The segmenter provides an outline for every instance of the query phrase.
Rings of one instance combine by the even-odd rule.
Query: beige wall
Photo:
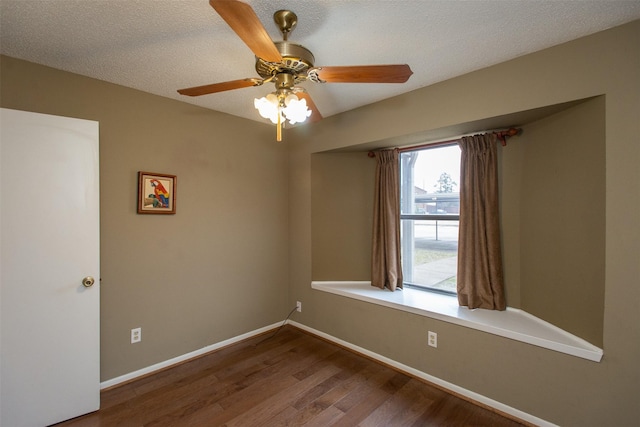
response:
[[[521,306],[524,310],[566,330],[600,347],[603,345],[603,329],[605,272],[605,97],[597,97],[566,110],[529,124],[518,143],[521,153],[518,215],[513,215],[520,219],[520,241],[519,254]],[[512,216],[505,205],[502,216]],[[507,148],[503,154],[511,154]]]
[[[332,280],[338,277],[342,280],[371,280],[371,239],[374,184],[375,161],[362,152],[354,153],[324,153],[312,155],[311,179],[312,213],[312,280]]]
[[[100,121],[101,235],[101,380],[107,380],[283,320],[288,312],[288,244],[286,145],[274,143],[271,127],[137,91],[2,56],[1,61],[1,107]],[[177,213],[173,215],[136,215],[137,174],[139,170],[177,175]],[[130,328],[142,327],[142,343],[130,345]]]
[[[636,22],[510,61],[343,114],[293,131],[290,144],[290,241],[291,301],[302,300],[305,309],[298,318],[302,323],[548,421],[567,426],[636,425],[640,412],[637,402],[640,390],[640,228],[636,222],[640,216],[640,120],[640,22]],[[312,251],[322,246],[314,239],[324,231],[317,230],[316,207],[324,201],[314,193],[318,153],[333,150],[364,150],[412,139],[412,135],[422,135],[455,126],[601,95],[605,95],[576,108],[596,109],[575,120],[562,117],[573,127],[554,127],[555,116],[530,124],[531,140],[542,128],[562,130],[565,136],[591,129],[604,135],[604,146],[589,141],[588,161],[596,164],[596,176],[588,178],[602,204],[581,223],[583,217],[575,215],[576,227],[604,222],[604,235],[594,241],[604,245],[592,259],[604,259],[604,273],[587,278],[594,289],[591,299],[598,302],[598,285],[604,280],[604,310],[594,314],[605,327],[591,339],[601,336],[605,357],[597,363],[447,323],[310,289],[310,280],[321,271],[323,279],[330,277],[329,266]],[[523,304],[528,304],[561,322],[567,311],[577,308],[553,302],[554,295],[548,295],[549,306],[537,295],[531,300],[531,287],[537,285],[532,268],[516,263],[507,275],[519,278],[521,295],[512,296]],[[529,252],[520,224],[516,222],[519,259],[524,260]],[[427,330],[438,331],[441,344],[434,350],[426,345]],[[342,224],[334,224],[340,219],[334,214],[333,229],[350,230],[356,222],[348,216]],[[529,152],[516,150],[511,154],[527,165]],[[354,231],[361,251],[370,250],[360,236],[363,228]],[[571,281],[571,293],[580,289],[580,271]],[[332,280],[342,280],[343,266],[336,269]],[[580,268],[580,258],[574,259],[571,267]],[[360,265],[349,270],[359,274],[364,269]],[[513,168],[514,162],[504,161],[503,168]],[[551,283],[539,284],[550,294]],[[514,188],[503,188],[514,199]],[[362,257],[346,255],[352,261]],[[559,242],[567,247],[573,242]]]

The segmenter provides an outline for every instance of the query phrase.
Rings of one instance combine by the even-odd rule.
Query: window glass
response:
[[[405,151],[400,154],[401,186],[401,231],[403,272],[405,284],[428,289],[451,293],[456,293],[456,283],[459,213],[460,150],[457,144],[409,151]]]

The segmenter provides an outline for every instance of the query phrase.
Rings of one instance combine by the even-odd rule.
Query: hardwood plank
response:
[[[390,420],[390,425],[405,425],[409,426],[416,422],[416,421],[422,414],[428,410],[429,406],[433,403],[433,399],[429,394],[424,392],[424,385],[420,380],[412,379],[407,387],[403,388],[402,393],[397,394],[405,400],[401,403],[397,403],[400,408]]]
[[[326,396],[328,392],[335,389],[346,380],[354,376],[364,368],[366,363],[362,358],[356,357],[351,353],[344,350],[335,353],[316,365],[329,363],[339,368],[338,372],[315,386],[298,395],[292,405],[291,409],[297,409],[297,413],[289,415],[285,418],[284,412],[279,412],[276,416],[266,420],[266,425],[303,425],[314,419],[321,413],[330,407],[335,400],[329,402],[325,399],[320,401],[319,398]],[[336,408],[339,417],[344,414]],[[334,414],[331,418],[338,418]],[[297,373],[296,377],[300,378]]]
[[[262,353],[265,359],[225,377],[222,381],[217,379],[218,367],[225,367],[228,363],[217,364],[203,371],[206,375],[192,375],[187,378],[176,382],[176,388],[169,391],[159,390],[177,400],[166,406],[152,409],[155,415],[163,414],[175,416],[186,410],[200,410],[196,408],[191,408],[194,397],[203,396],[202,400],[203,406],[216,404],[225,409],[224,413],[217,414],[215,419],[222,422],[233,417],[235,411],[243,411],[267,393],[270,388],[285,387],[292,385],[294,381],[284,376],[283,366],[293,370],[296,365],[295,361],[298,356],[298,349],[285,346],[279,355],[272,352],[263,352],[264,348],[246,347],[245,351],[253,351]],[[330,351],[335,351],[331,347],[310,341],[308,351],[313,352],[322,347]],[[147,399],[156,400],[154,392],[146,394],[145,398],[137,402],[138,407],[146,408]],[[190,396],[188,400],[181,399],[180,396]],[[228,357],[236,357],[232,352]],[[294,340],[301,346],[300,340]],[[305,362],[298,362],[303,366]],[[236,404],[240,400],[241,405]]]
[[[525,425],[464,400],[420,380],[291,326],[286,326],[275,335],[267,334],[240,342],[155,374],[102,392],[101,399],[102,405],[100,411],[56,425],[57,427],[138,426],[152,427],[179,426],[304,426],[477,426],[508,427]]]
[[[219,401],[225,412],[211,420],[211,425],[222,425],[244,414],[257,411],[260,403],[282,390],[295,393],[295,386],[299,381],[293,375],[308,365],[314,363],[319,359],[337,350],[320,342],[311,342],[307,345],[292,352],[287,360],[266,369],[270,371],[271,374],[252,385]]]
[[[312,375],[307,377],[288,389],[272,395],[253,407],[250,411],[245,412],[226,423],[226,427],[236,427],[260,425],[285,409],[292,406],[291,405],[299,393],[312,387],[336,373],[337,368],[329,365],[323,368]],[[266,422],[267,425],[271,423]]]
[[[199,427],[209,425],[209,421],[224,411],[222,407],[216,404],[212,405],[204,401],[198,401],[193,405],[182,408],[182,411],[175,411],[171,413],[144,424],[145,427],[165,427],[174,426]]]
[[[333,405],[349,394],[358,387],[368,381],[374,374],[381,371],[381,365],[368,363],[363,369],[326,393],[318,398],[315,403],[323,407],[328,407]]]
[[[381,384],[377,384],[371,388],[367,382],[335,405],[346,413],[334,424],[337,426],[345,426],[345,427],[357,425],[369,415],[373,411],[385,402],[398,388],[410,379],[407,375],[397,372],[387,368],[390,374],[388,380]]]
[[[288,406],[282,410],[269,419],[267,420],[261,420],[260,425],[272,427],[290,426],[303,425],[301,424],[296,424],[294,421],[300,412],[294,408],[290,406]]]
[[[333,426],[338,419],[345,414],[334,406],[330,406],[321,412],[304,424],[305,426],[312,427],[320,427]],[[297,424],[291,423],[287,425],[295,425]]]
[[[372,393],[379,394],[386,397],[387,393],[381,388],[395,376],[396,372],[383,366],[376,366],[377,370],[374,370],[371,376],[365,377],[366,380],[360,384],[343,398],[335,404],[336,407],[346,413],[350,412],[358,405],[364,401],[366,402]]]
[[[312,402],[339,386],[362,370],[366,366],[365,361],[359,358],[355,358],[352,354],[343,350],[333,354],[332,356],[324,360],[322,363],[329,363],[341,369],[336,374],[322,383],[300,395],[292,406],[299,410],[310,404]],[[321,363],[316,364],[321,366]]]
[[[411,379],[393,395],[371,413],[361,424],[362,426],[399,425],[411,425],[429,407],[433,400],[420,391],[424,388],[422,383],[415,379]]]

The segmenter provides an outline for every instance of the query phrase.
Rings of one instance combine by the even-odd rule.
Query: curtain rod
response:
[[[398,149],[399,152],[411,151],[422,148],[433,147],[448,145],[459,142],[461,138],[456,138],[456,139],[427,143],[409,147],[401,148]],[[492,132],[497,135],[498,140],[500,140],[502,146],[506,146],[506,141],[508,137],[519,135],[522,131],[522,128],[513,128],[513,127],[506,130]],[[374,157],[375,155],[373,151],[369,151],[368,154],[369,157]]]

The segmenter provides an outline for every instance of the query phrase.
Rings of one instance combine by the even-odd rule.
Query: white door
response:
[[[98,122],[2,109],[0,113],[0,303],[0,425],[8,427],[45,426],[97,410],[99,406],[99,210]],[[85,287],[82,282],[88,275],[96,279],[93,286]]]

